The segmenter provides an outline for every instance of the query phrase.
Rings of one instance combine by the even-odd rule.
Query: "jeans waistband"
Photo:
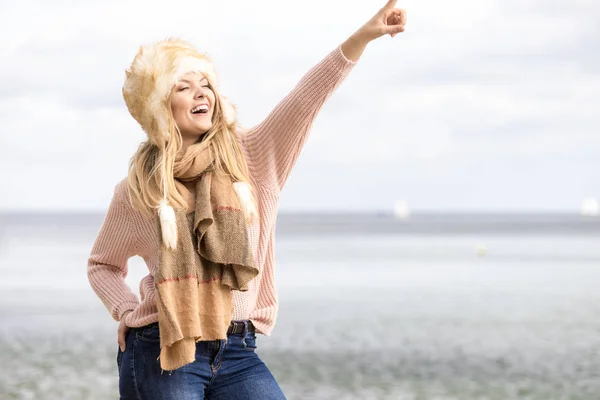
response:
[[[251,320],[241,320],[239,321],[231,321],[230,325],[227,332],[228,335],[235,335],[244,334],[247,332],[251,332],[253,333],[257,331]],[[158,322],[155,322],[141,327],[133,328],[131,329],[139,329],[139,330],[151,328],[159,328]]]

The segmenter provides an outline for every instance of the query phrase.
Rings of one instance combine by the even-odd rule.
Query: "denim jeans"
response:
[[[226,340],[202,341],[196,343],[196,358],[194,362],[173,371],[162,371],[158,359],[160,352],[160,340],[158,324],[154,323],[140,328],[132,328],[127,332],[125,353],[118,349],[117,362],[119,374],[119,385],[120,399],[125,400],[206,400],[250,400],[254,399],[269,400],[286,399],[271,373],[256,353],[256,335],[252,332],[230,335]]]

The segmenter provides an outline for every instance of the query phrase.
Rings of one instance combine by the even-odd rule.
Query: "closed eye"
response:
[[[189,89],[189,87],[182,87],[184,88],[180,88],[179,91],[183,91],[184,90]]]

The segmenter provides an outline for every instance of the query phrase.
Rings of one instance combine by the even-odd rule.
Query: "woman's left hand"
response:
[[[395,8],[396,0],[388,0],[387,4],[381,9],[366,23],[355,33],[369,41],[371,41],[384,35],[388,34],[392,37],[401,32],[404,32],[404,26],[406,22],[406,10]]]

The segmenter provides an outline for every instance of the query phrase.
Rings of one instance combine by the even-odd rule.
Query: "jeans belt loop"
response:
[[[247,347],[246,340],[246,336],[248,332],[248,320],[245,320],[243,321],[244,327],[242,334],[242,348],[246,348]]]

